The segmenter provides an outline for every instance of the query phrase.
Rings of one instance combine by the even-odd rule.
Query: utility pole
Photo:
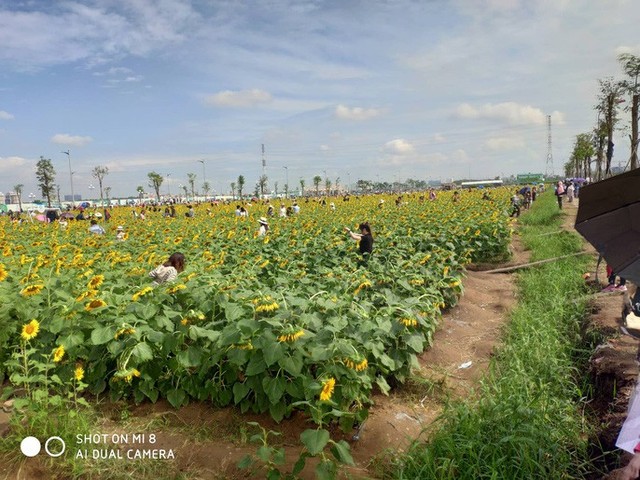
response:
[[[545,173],[545,177],[553,176],[554,174],[553,160],[552,151],[552,143],[551,120],[551,115],[547,115],[547,127],[548,132],[547,145],[547,153]]]
[[[263,143],[262,145],[262,175],[264,176],[266,173],[266,166],[265,151],[265,147]]]
[[[71,169],[70,152],[70,148],[66,151],[61,152],[65,154],[68,156],[69,168],[70,182],[71,194],[72,208],[75,207],[75,201],[73,185],[73,173]]]

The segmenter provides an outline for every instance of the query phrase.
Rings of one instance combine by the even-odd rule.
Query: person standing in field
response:
[[[373,244],[373,238],[370,226],[368,222],[363,222],[359,226],[360,233],[355,233],[345,226],[345,231],[347,231],[352,239],[359,241],[359,250],[361,254],[365,257],[372,254]]]
[[[181,252],[176,252],[171,255],[167,261],[150,272],[149,271],[149,276],[154,279],[154,284],[158,285],[175,280],[184,269],[185,263],[185,257]]]
[[[259,228],[257,235],[261,237],[261,236],[265,236],[268,232],[269,231],[269,227],[267,219],[265,217],[261,217],[259,220],[260,227]]]
[[[562,209],[562,205],[563,199],[562,197],[565,193],[565,189],[564,185],[562,181],[558,181],[558,182],[555,188],[555,194],[557,198],[559,209]]]
[[[571,203],[573,202],[575,189],[573,182],[570,182],[566,190],[567,200],[570,204]]]

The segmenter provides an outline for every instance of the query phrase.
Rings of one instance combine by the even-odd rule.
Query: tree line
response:
[[[614,132],[618,130],[629,133],[630,147],[630,155],[625,169],[638,169],[638,114],[640,87],[638,82],[640,74],[640,57],[625,52],[617,57],[626,78],[617,81],[612,77],[599,80],[599,91],[594,108],[598,114],[596,124],[591,132],[582,133],[577,135],[571,156],[564,166],[566,177],[588,177],[598,180],[609,177],[612,173],[611,169],[614,152]],[[621,119],[621,112],[630,113],[631,118],[630,133],[628,126],[618,127]]]

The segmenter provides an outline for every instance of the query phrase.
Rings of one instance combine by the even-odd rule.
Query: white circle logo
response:
[[[60,456],[65,452],[66,446],[66,445],[64,441],[61,437],[57,436],[51,436],[45,443],[45,450],[47,454],[51,457],[55,458]],[[52,453],[49,449],[49,445],[52,440],[57,440],[61,443],[61,448],[59,452],[54,452]]]
[[[21,451],[25,456],[30,457],[35,457],[40,452],[41,448],[41,444],[37,437],[29,436],[24,438],[21,442],[20,447]]]

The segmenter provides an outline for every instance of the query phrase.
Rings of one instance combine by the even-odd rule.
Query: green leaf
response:
[[[113,340],[116,332],[116,327],[111,325],[94,329],[91,333],[91,340],[94,345],[101,345]]]
[[[47,326],[50,332],[56,334],[63,330],[64,324],[64,317],[61,315],[55,315],[51,320]]]
[[[281,377],[272,378],[268,377],[264,377],[262,381],[262,385],[264,390],[268,397],[271,404],[277,404],[280,400],[285,391],[286,387],[286,380]]]
[[[388,395],[388,394],[391,389],[391,388],[384,377],[379,375],[378,374],[375,381],[378,386],[383,394]]]
[[[280,343],[273,343],[270,347],[263,350],[264,359],[267,366],[268,367],[279,361],[280,359],[284,357],[284,351]]]
[[[250,467],[254,462],[250,455],[247,454],[238,462],[237,467],[240,469],[245,469]]]
[[[225,307],[225,317],[229,322],[233,322],[237,320],[242,317],[244,313],[242,308],[236,304],[227,304]]]
[[[180,389],[172,389],[167,394],[167,399],[171,404],[175,408],[182,406],[186,398],[186,394],[184,390]]]
[[[317,480],[335,480],[337,475],[337,466],[333,461],[329,460],[322,460],[316,467],[315,471]]]
[[[258,352],[251,357],[247,366],[245,373],[247,376],[251,376],[259,374],[266,370],[266,365],[260,352]]]
[[[154,318],[158,312],[158,307],[154,304],[151,303],[144,305],[140,312],[141,315],[144,320],[150,320]]]
[[[284,357],[284,358],[279,360],[278,363],[285,371],[292,375],[296,376],[300,374],[302,370],[303,364],[303,360],[297,355],[289,357],[289,356]]]
[[[324,429],[307,429],[300,435],[300,439],[311,455],[317,455],[322,452],[324,448],[327,444],[330,438],[330,435],[328,431]]]
[[[270,460],[272,452],[272,447],[266,446],[267,445],[263,445],[258,448],[256,452],[256,456],[264,462],[266,463]]]
[[[306,452],[303,452],[295,463],[291,474],[295,476],[302,472],[306,463],[306,459],[308,455]]]
[[[132,352],[132,356],[136,358],[139,362],[143,362],[154,358],[153,352],[150,346],[145,342],[140,342],[133,348]]]
[[[177,359],[180,365],[187,368],[200,366],[202,358],[202,350],[197,347],[191,346],[186,350],[182,351],[177,355]]]
[[[236,383],[233,385],[233,389],[234,403],[236,404],[240,403],[245,396],[249,393],[250,387],[244,383]]]
[[[333,455],[336,459],[342,463],[349,465],[354,465],[354,461],[350,453],[350,446],[345,440],[341,440],[332,446],[331,451]]]
[[[215,341],[221,336],[221,332],[211,330],[193,325],[189,329],[189,337],[194,340],[201,338],[207,338],[208,340]]]
[[[424,349],[424,343],[423,339],[421,335],[411,335],[406,341],[407,344],[413,351],[417,353],[421,353]]]
[[[271,416],[275,421],[279,423],[283,419],[286,414],[287,410],[287,405],[283,402],[279,402],[276,404],[272,404],[269,408],[269,412]]]

